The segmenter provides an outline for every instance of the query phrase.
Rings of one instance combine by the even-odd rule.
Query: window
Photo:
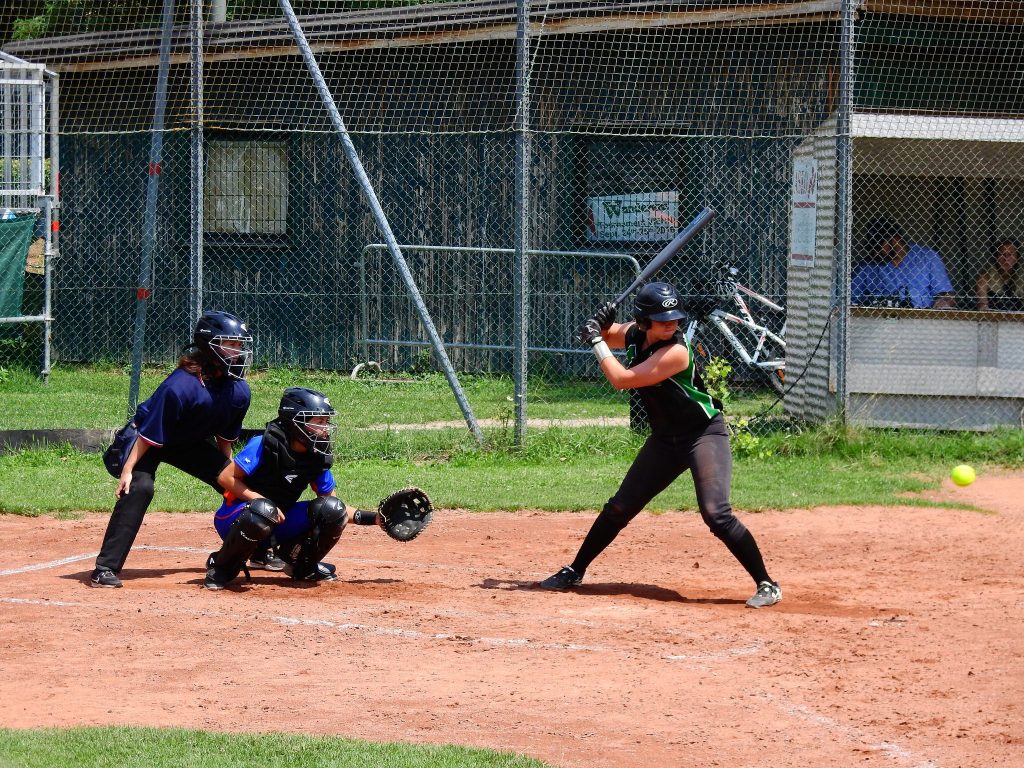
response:
[[[206,233],[230,235],[284,235],[287,231],[288,207],[288,156],[286,143],[277,141],[210,141],[207,146],[207,167],[205,179],[204,227]]]

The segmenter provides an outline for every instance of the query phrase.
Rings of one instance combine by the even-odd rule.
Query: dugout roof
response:
[[[516,0],[467,0],[463,2],[440,3],[362,10],[302,17],[301,23],[314,51],[322,52],[516,38]],[[553,0],[531,3],[531,37],[605,31],[689,26],[728,27],[801,23],[839,18],[841,0],[789,0],[785,2],[654,2],[646,0],[627,2],[602,2],[598,0]],[[155,27],[73,35],[7,43],[3,50],[28,60],[45,61],[56,71],[68,72],[156,66],[161,32]],[[284,18],[206,24],[203,60],[211,61],[296,55],[296,49]],[[1004,24],[1024,24],[1024,11],[1019,0],[861,0],[856,7],[863,12]],[[175,25],[172,64],[187,63],[189,55],[189,25]]]

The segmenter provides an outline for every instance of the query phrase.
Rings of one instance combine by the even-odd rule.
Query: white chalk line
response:
[[[729,648],[714,652],[691,654],[676,654],[664,656],[665,660],[676,661],[688,661],[699,662],[720,661],[734,658],[761,654],[764,649],[762,644],[758,643],[754,643],[745,647]]]
[[[92,552],[71,556],[57,560],[34,564],[15,568],[0,570],[0,576],[12,575],[58,567],[71,563],[94,558],[100,553]]]
[[[889,757],[905,763],[912,763],[915,768],[939,768],[939,763],[931,759],[922,757],[895,743],[880,740],[857,727],[842,723],[832,718],[814,711],[806,706],[778,700],[770,694],[762,692],[757,695],[770,702],[785,714],[817,725],[824,730],[854,743],[863,744],[868,748],[882,753]]]
[[[332,555],[331,559],[340,562],[398,567],[405,566],[430,570],[444,569],[469,574],[479,573],[479,569],[466,568],[455,565],[441,565],[404,561],[348,557],[336,557]],[[599,625],[606,629],[612,626],[608,617],[602,617],[600,621],[564,616],[555,616],[545,613],[530,612],[518,614],[524,618],[534,618],[541,621],[555,622],[559,624],[588,627]],[[11,575],[59,567],[74,562],[96,558],[98,552],[75,555],[56,560],[0,571],[0,576]],[[132,551],[176,552],[201,554],[205,557],[209,553],[209,548],[181,546],[134,545]],[[434,608],[429,611],[437,615],[472,619],[481,615],[477,612],[469,612],[450,609]],[[665,628],[661,631],[667,635],[694,640],[700,639],[697,633],[684,631],[677,628]],[[506,579],[494,578],[495,583],[511,585],[507,587],[496,586],[495,588],[514,592],[517,582]],[[684,655],[663,657],[669,660],[680,660],[688,657]],[[622,628],[633,627],[631,623],[622,623]]]
[[[535,641],[527,638],[477,637],[467,635],[446,633],[430,633],[399,627],[388,627],[354,623],[345,623],[328,620],[286,616],[274,616],[273,621],[285,626],[325,627],[342,631],[350,631],[379,636],[395,637],[417,641],[430,640],[447,641],[501,647],[514,647],[530,649],[570,651],[586,651],[604,653],[624,653],[622,649],[605,646],[568,643],[548,643]],[[137,607],[125,608],[109,604],[101,605],[72,601],[26,598],[0,597],[1,604],[53,607],[64,607],[137,614],[141,613],[153,615],[155,611],[140,611]],[[219,611],[216,615],[229,616],[237,619],[251,618],[251,614]],[[200,616],[209,616],[211,611],[193,611],[185,610],[178,613]]]
[[[325,627],[341,631],[352,631],[381,636],[390,636],[416,640],[437,640],[503,647],[531,648],[549,650],[602,652],[609,653],[621,653],[620,649],[605,646],[556,643],[544,643],[524,638],[471,637],[456,634],[442,633],[425,633],[420,631],[397,628],[385,628],[353,623],[339,623],[321,619],[313,620],[281,616],[275,616],[274,621],[287,626],[302,625]]]
[[[396,560],[349,557],[332,553],[330,559],[359,564],[393,567],[403,566],[433,570],[443,570],[467,573],[479,573],[481,569],[473,569],[455,565]],[[58,567],[73,562],[95,558],[99,553],[93,552],[70,556],[66,558],[14,568],[0,570],[0,576],[4,576]],[[208,555],[211,549],[199,547],[177,546],[135,545],[131,551],[181,552]],[[539,577],[548,573],[533,572],[523,576]],[[515,585],[515,581],[495,578],[495,581]]]

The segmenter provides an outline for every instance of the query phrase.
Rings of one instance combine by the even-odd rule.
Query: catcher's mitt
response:
[[[381,501],[378,508],[378,524],[390,537],[398,541],[407,542],[416,538],[431,521],[433,510],[431,500],[423,490],[415,487],[411,487],[395,492]]]

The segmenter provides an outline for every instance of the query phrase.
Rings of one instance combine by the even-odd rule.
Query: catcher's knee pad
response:
[[[216,572],[216,580],[224,584],[236,577],[249,557],[255,552],[259,541],[270,536],[275,525],[265,516],[268,506],[274,509],[274,517],[276,521],[276,507],[270,502],[264,499],[259,499],[246,505],[235,519],[225,536],[223,545],[213,558],[213,566]],[[256,502],[266,502],[265,506]]]
[[[319,497],[308,504],[307,511],[311,526],[304,538],[287,548],[286,554],[281,554],[282,558],[293,563],[293,576],[297,578],[306,578],[316,569],[317,565],[338,542],[348,521],[344,502],[335,497]]]
[[[346,526],[348,519],[344,502],[336,497],[327,496],[314,499],[308,504],[307,511],[311,525],[315,528],[319,528],[321,531],[336,530],[340,532]]]
[[[277,524],[278,520],[278,514],[276,505],[268,499],[264,498],[259,498],[249,502],[245,507],[252,513],[273,525]]]

